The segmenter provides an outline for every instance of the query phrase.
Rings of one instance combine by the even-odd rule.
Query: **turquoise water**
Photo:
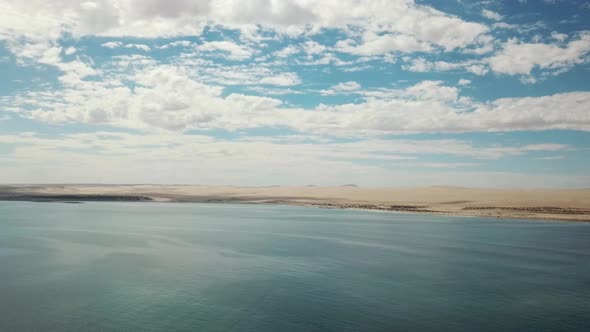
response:
[[[210,331],[590,331],[590,224],[448,217],[292,207],[252,205],[129,203],[87,203],[83,204],[0,202],[0,331],[36,330],[79,331],[107,330]]]

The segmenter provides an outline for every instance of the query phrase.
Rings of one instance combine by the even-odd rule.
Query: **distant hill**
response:
[[[345,185],[341,185],[341,187],[359,187],[358,185],[354,184],[343,184]]]

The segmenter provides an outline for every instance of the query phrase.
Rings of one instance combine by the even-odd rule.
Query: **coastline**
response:
[[[590,222],[590,189],[482,189],[451,187],[395,188],[327,187],[257,187],[130,185],[66,185],[0,185],[0,201],[62,202],[67,203],[104,201],[113,202],[166,202],[268,204],[303,206],[323,208],[350,209],[403,213],[419,213],[455,216],[583,222]]]

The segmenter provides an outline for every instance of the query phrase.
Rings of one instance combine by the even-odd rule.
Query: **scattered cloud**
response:
[[[468,60],[454,63],[443,61],[429,61],[423,58],[416,58],[412,59],[408,59],[409,62],[401,66],[405,70],[416,72],[428,72],[435,71],[439,72],[448,71],[463,71],[472,73],[479,76],[482,76],[489,72],[487,65],[481,60]]]
[[[191,41],[185,40],[178,40],[180,41],[176,41],[157,47],[160,49],[165,49],[177,47],[188,47],[192,45],[193,44]]]
[[[482,16],[491,20],[500,21],[503,19],[503,16],[493,11],[485,9],[483,9],[481,15],[482,13]]]
[[[448,51],[475,43],[478,36],[486,34],[489,30],[485,25],[467,21],[406,0],[393,0],[385,2],[377,0],[366,1],[360,6],[356,0],[346,0],[335,2],[315,2],[291,0],[278,1],[260,0],[254,5],[238,1],[215,0],[194,2],[180,1],[165,4],[155,1],[140,3],[136,0],[122,0],[114,1],[102,0],[80,3],[63,0],[57,0],[50,3],[35,1],[8,1],[4,5],[0,28],[6,26],[17,34],[30,36],[37,34],[49,40],[55,39],[66,30],[77,37],[91,35],[118,37],[134,36],[146,38],[199,35],[205,26],[214,24],[241,31],[247,36],[260,27],[269,28],[286,35],[316,34],[323,28],[334,28],[346,31],[352,26],[364,31],[360,46],[345,47],[341,50],[362,54],[373,54],[395,50],[406,51],[411,49],[430,50],[434,48],[441,48]],[[420,25],[412,24],[420,21]],[[254,40],[262,38],[249,38]]]
[[[314,41],[306,41],[303,46],[303,49],[306,54],[310,55],[314,55],[323,53],[326,49],[326,47]]]
[[[282,73],[275,76],[270,76],[262,78],[259,82],[260,84],[264,84],[282,86],[290,86],[297,85],[301,83],[300,79],[296,73],[291,72],[289,73]]]
[[[146,52],[148,52],[152,49],[148,46],[143,44],[126,44],[125,47],[128,48],[133,48],[145,51]]]
[[[433,50],[432,46],[429,43],[420,41],[411,36],[397,34],[399,35],[384,35],[370,34],[364,36],[362,43],[359,44],[351,39],[341,41],[336,44],[336,49],[340,52],[364,56],[380,55],[391,52],[398,51],[403,53],[424,52],[429,52]]]
[[[495,29],[511,29],[515,30],[520,28],[519,26],[515,24],[511,24],[504,22],[498,22],[496,23],[495,23],[491,26]]]
[[[210,42],[205,42],[195,48],[201,51],[220,51],[228,53],[227,58],[231,60],[244,60],[250,58],[254,54],[253,50],[245,46],[239,45],[233,42],[229,41],[214,41]]]
[[[287,46],[279,51],[275,52],[275,56],[282,58],[285,58],[291,56],[300,52],[300,49],[296,47],[292,46]]]
[[[68,47],[68,48],[64,50],[64,54],[67,55],[71,55],[75,53],[77,52],[75,51],[77,51],[75,47]]]
[[[123,44],[122,42],[114,41],[109,41],[111,42],[106,42],[100,45],[103,47],[110,48],[112,48],[110,49],[121,47],[123,46]]]
[[[4,101],[16,107],[20,115],[44,122],[73,122],[104,124],[128,128],[179,131],[194,129],[219,129],[232,130],[262,127],[284,127],[307,133],[331,133],[335,135],[359,135],[396,133],[496,131],[566,129],[590,131],[590,116],[587,111],[590,104],[590,92],[572,92],[540,97],[504,98],[482,103],[461,96],[458,88],[446,86],[440,81],[426,81],[401,89],[355,90],[360,88],[356,82],[346,82],[333,87],[333,92],[354,92],[365,97],[365,102],[355,104],[321,105],[312,109],[289,108],[279,99],[232,93],[224,97],[222,88],[201,83],[192,78],[182,69],[169,66],[142,69],[132,77],[136,86],[133,90],[123,85],[111,86],[96,82],[85,82],[70,89],[55,91],[52,95],[30,93]]]
[[[490,67],[494,72],[502,74],[515,75],[530,74],[533,69],[538,68],[544,70],[557,70],[568,69],[576,65],[587,61],[587,56],[590,51],[590,33],[585,32],[581,34],[575,39],[570,41],[563,47],[556,44],[534,43],[522,43],[515,39],[510,40],[504,44],[501,51],[488,59]]]
[[[351,81],[347,82],[342,82],[326,90],[322,90],[319,92],[323,95],[326,95],[345,94],[357,91],[361,88],[360,84],[354,81]]]

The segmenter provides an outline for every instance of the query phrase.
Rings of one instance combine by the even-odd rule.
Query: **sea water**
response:
[[[87,203],[83,204],[0,202],[0,331],[46,331],[353,331],[590,331],[590,224],[543,221],[488,219],[260,205],[153,203]]]

